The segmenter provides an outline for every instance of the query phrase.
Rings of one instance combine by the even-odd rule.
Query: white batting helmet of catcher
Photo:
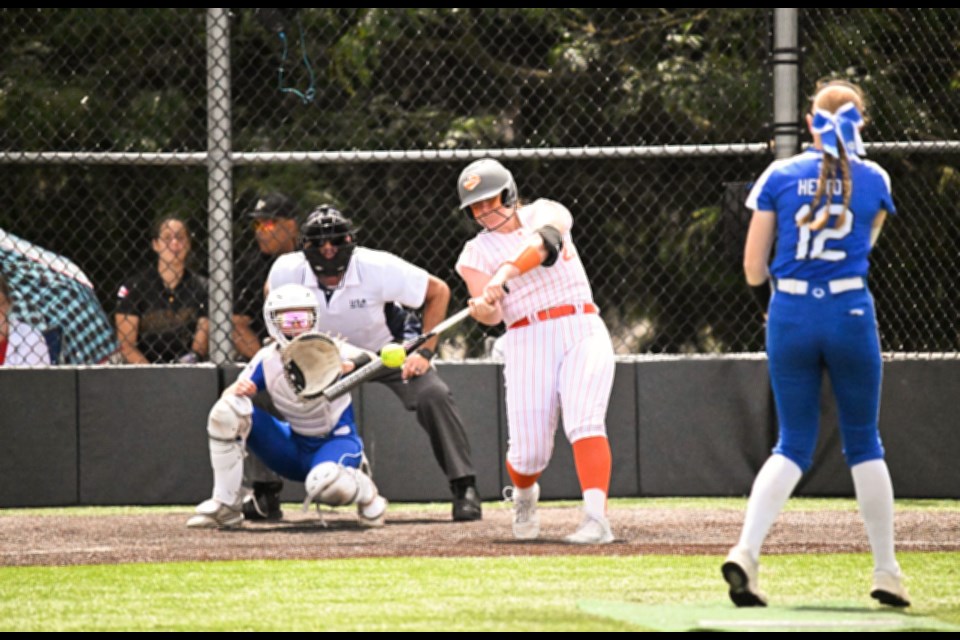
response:
[[[460,200],[460,209],[466,209],[471,205],[494,197],[502,193],[502,204],[509,207],[516,203],[518,196],[517,186],[511,172],[498,161],[490,158],[486,158],[473,162],[462,171],[458,180],[458,192]]]
[[[297,284],[287,284],[272,290],[265,301],[263,314],[267,329],[271,337],[282,347],[288,344],[292,338],[303,333],[317,331],[320,309],[317,297],[311,290],[304,286]]]

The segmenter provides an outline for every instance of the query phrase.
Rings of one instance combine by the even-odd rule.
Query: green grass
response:
[[[725,587],[719,575],[720,557],[698,556],[563,557],[367,559],[311,561],[263,561],[0,568],[0,631],[143,630],[473,630],[506,631],[539,630],[591,631],[636,630],[631,624],[582,612],[577,603],[600,600],[656,605],[725,603]],[[762,562],[761,585],[776,606],[804,606],[851,601],[867,609],[875,607],[867,596],[871,563],[866,554],[767,556]],[[960,625],[960,553],[899,553],[914,603],[910,613]]]
[[[0,509],[0,517],[31,516],[64,516],[141,515],[153,513],[180,513],[193,510],[194,505],[150,506],[59,507],[14,509]],[[743,511],[746,506],[746,498],[683,497],[679,498],[615,498],[610,500],[610,508],[721,509]],[[785,511],[857,511],[856,501],[851,498],[792,498],[785,507]],[[960,500],[927,499],[923,500],[897,500],[896,509],[900,511],[960,511]],[[449,502],[437,503],[391,503],[391,508],[430,512],[448,512],[450,508]],[[578,507],[583,504],[580,500],[542,502],[545,507]],[[484,509],[513,508],[510,503],[498,501],[488,501],[484,503]],[[284,509],[294,511],[303,505],[297,503],[283,504]]]

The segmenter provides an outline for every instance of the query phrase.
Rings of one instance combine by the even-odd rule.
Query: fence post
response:
[[[794,155],[799,149],[799,58],[798,33],[798,8],[775,8],[774,13],[774,40],[772,56],[773,67],[774,119],[775,156],[780,159]]]
[[[233,251],[232,228],[231,93],[229,17],[227,9],[210,8],[207,12],[206,21],[207,41],[207,107],[208,229],[209,313],[210,333],[210,360],[218,365],[229,361],[232,350]]]

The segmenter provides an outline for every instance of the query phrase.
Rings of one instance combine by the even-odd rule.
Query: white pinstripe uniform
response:
[[[504,321],[508,329],[504,347],[506,396],[509,430],[508,462],[519,474],[534,475],[545,469],[552,455],[554,436],[561,411],[567,439],[572,443],[585,438],[606,435],[605,419],[614,377],[614,354],[608,331],[596,311],[585,270],[568,231],[564,236],[563,252],[553,267],[538,267],[508,282],[510,291],[501,303]],[[513,259],[536,231],[531,224],[538,206],[561,206],[556,203],[539,200],[518,209],[521,228],[510,233],[482,232],[466,244],[457,262],[457,270],[466,267],[492,276],[501,264]],[[576,309],[575,313],[553,319],[539,320],[536,313],[569,305]],[[527,318],[528,326],[509,328]]]

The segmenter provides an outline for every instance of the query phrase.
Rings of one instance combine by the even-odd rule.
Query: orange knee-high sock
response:
[[[595,436],[576,441],[572,445],[575,464],[582,491],[586,492],[590,489],[598,489],[608,496],[611,475],[612,461],[611,451],[607,437],[603,436]]]
[[[533,475],[527,475],[521,474],[514,469],[511,464],[507,460],[507,470],[514,487],[520,489],[526,489],[533,486],[537,481],[541,474],[537,473]]]

